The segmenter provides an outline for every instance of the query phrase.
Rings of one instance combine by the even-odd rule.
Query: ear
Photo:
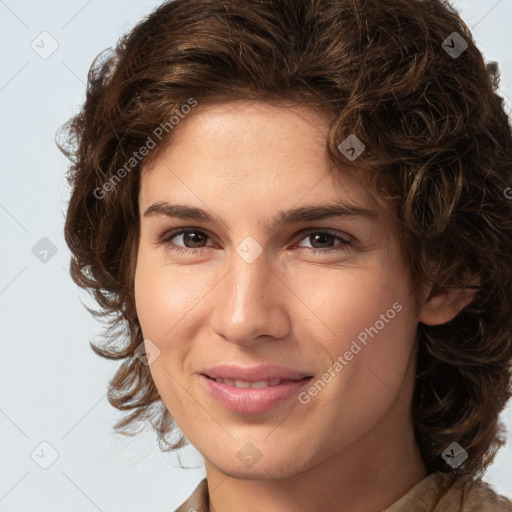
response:
[[[431,293],[427,300],[420,309],[419,317],[419,321],[428,325],[438,325],[446,323],[453,319],[463,308],[473,300],[478,290],[465,288],[447,288],[439,291],[433,295]]]

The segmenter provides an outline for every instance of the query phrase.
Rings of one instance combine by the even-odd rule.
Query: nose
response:
[[[284,337],[290,332],[291,324],[287,302],[293,294],[285,285],[282,278],[268,265],[267,259],[264,252],[254,261],[249,263],[235,253],[231,261],[232,267],[214,289],[215,293],[213,297],[214,303],[211,321],[211,328],[215,333],[232,342],[241,345],[248,345],[261,341],[261,337],[266,337],[279,339]]]

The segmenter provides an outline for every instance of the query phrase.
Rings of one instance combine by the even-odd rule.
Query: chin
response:
[[[265,456],[265,450],[263,450],[259,459],[255,454],[255,458],[251,460],[248,456],[244,463],[244,452],[241,451],[233,454],[234,458],[230,457],[226,460],[225,456],[219,459],[214,457],[206,459],[223,473],[228,475],[232,478],[251,480],[261,480],[284,479],[291,477],[307,469],[308,464],[306,460],[297,460],[282,452],[273,451],[271,458]],[[237,454],[240,453],[240,458]]]

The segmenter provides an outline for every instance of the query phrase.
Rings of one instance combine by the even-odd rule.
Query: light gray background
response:
[[[108,404],[105,388],[117,365],[95,356],[87,342],[99,334],[102,327],[88,314],[80,301],[91,304],[72,282],[67,271],[70,255],[63,238],[63,222],[69,192],[63,177],[68,163],[54,145],[55,130],[77,110],[84,98],[86,75],[93,58],[160,3],[152,0],[116,0],[107,2],[78,0],[28,1],[0,0],[0,74],[1,156],[0,223],[2,242],[0,273],[0,320],[2,355],[0,359],[0,512],[53,511],[173,511],[192,491],[204,474],[201,456],[190,446],[179,453],[184,464],[196,468],[185,471],[178,468],[178,454],[164,455],[159,451],[154,434],[148,432],[128,441],[111,433],[111,426],[121,415]],[[498,60],[502,73],[501,94],[507,96],[507,110],[512,110],[512,0],[459,0],[454,3],[471,29],[486,60]],[[512,440],[508,441],[485,476],[497,491],[512,498]],[[32,41],[39,42],[45,30],[59,43],[56,51],[44,60],[31,47]],[[31,249],[43,237],[49,237],[58,252],[45,263],[36,258]],[[45,440],[59,455],[49,469],[42,469],[30,455],[40,463],[51,462],[52,449],[40,444]],[[512,439],[512,405],[501,415]],[[49,50],[51,41],[46,38],[45,49]]]

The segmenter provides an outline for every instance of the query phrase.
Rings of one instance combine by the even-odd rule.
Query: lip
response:
[[[200,373],[214,379],[217,378],[240,380],[252,382],[275,379],[292,380],[299,380],[313,375],[309,373],[294,369],[275,365],[261,365],[248,367],[244,367],[233,365],[221,365],[202,370]]]
[[[256,414],[265,412],[275,407],[282,402],[297,394],[303,387],[308,384],[313,377],[307,377],[297,380],[285,380],[280,384],[263,388],[239,388],[223,383],[218,382],[202,374],[200,374],[200,382],[208,393],[221,405],[227,409],[235,412]]]
[[[313,376],[302,371],[274,365],[264,365],[249,367],[242,367],[230,365],[221,365],[204,370],[200,374],[200,381],[205,391],[221,405],[227,409],[235,412],[256,414],[265,412],[275,407],[279,404],[297,394],[311,380]],[[283,379],[280,384],[263,388],[240,388],[224,383],[216,382],[214,378],[241,380],[249,382],[266,381],[274,379]]]

